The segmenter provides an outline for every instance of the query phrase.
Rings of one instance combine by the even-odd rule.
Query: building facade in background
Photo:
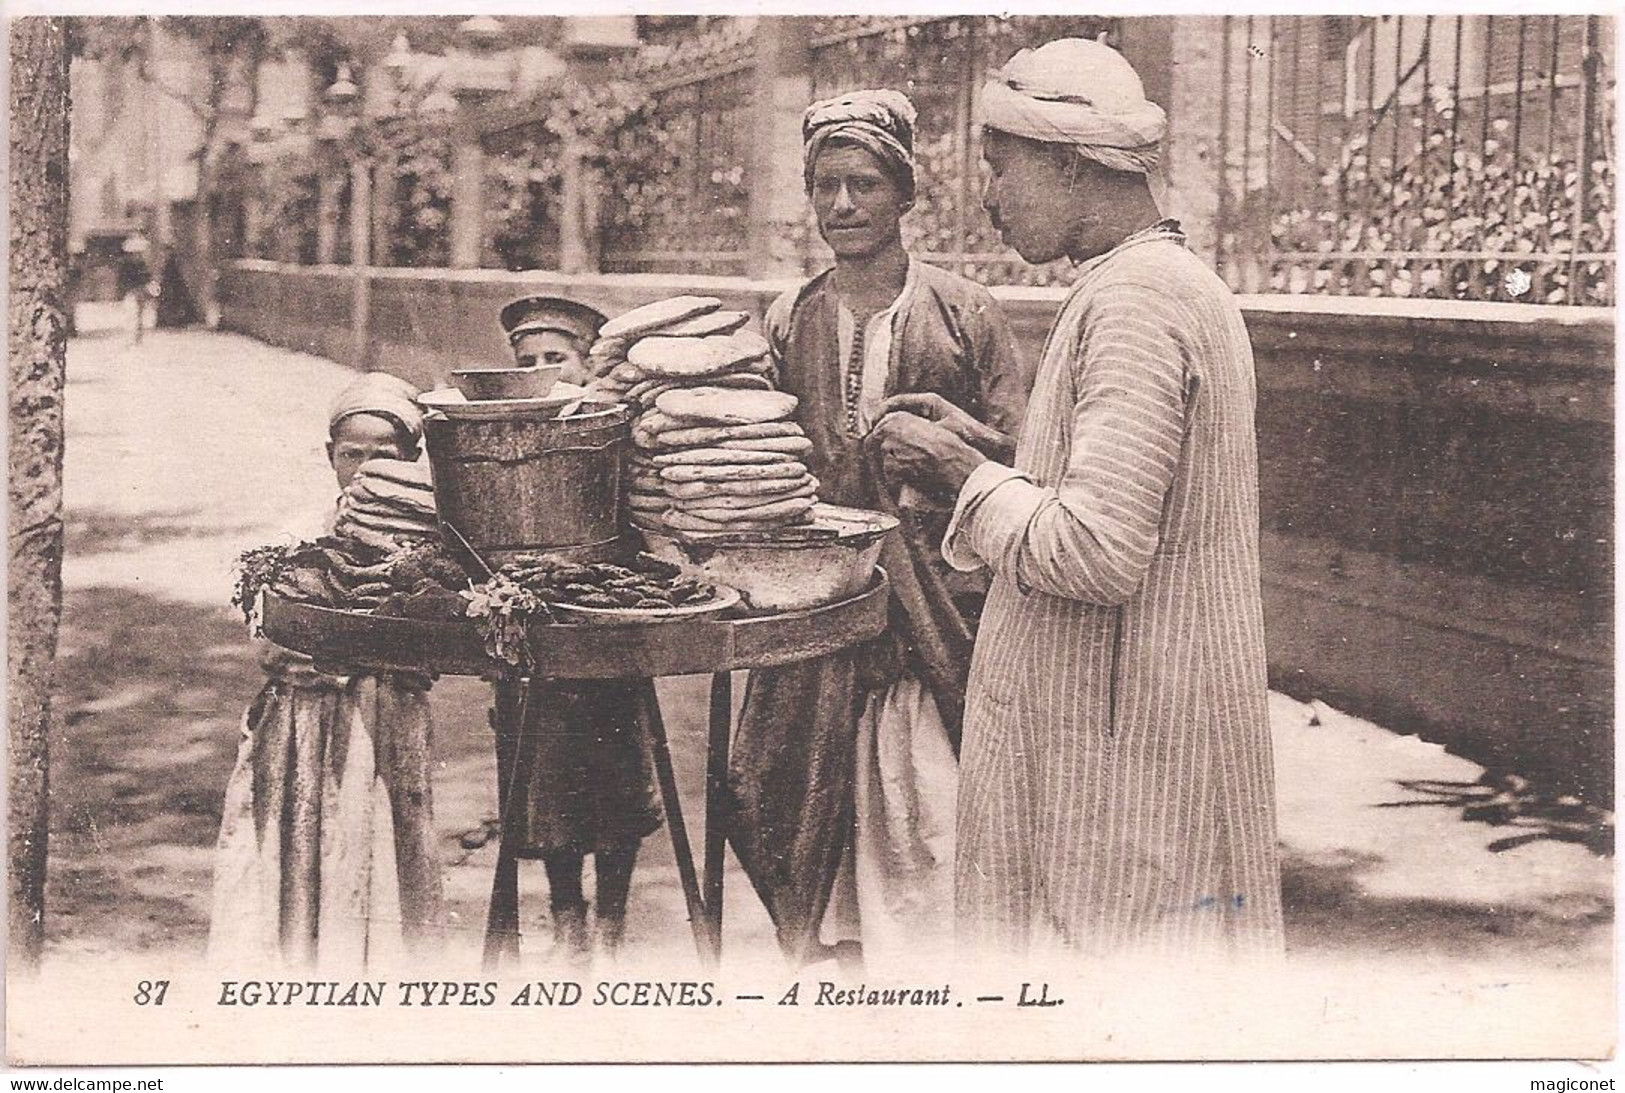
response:
[[[466,19],[443,39],[412,41],[353,19],[337,50],[275,49],[252,84],[224,91],[211,187],[212,261],[248,256],[305,264],[370,264],[798,277],[826,261],[801,193],[799,115],[810,100],[862,86],[895,86],[919,105],[920,201],[905,223],[915,253],[991,284],[1064,281],[1065,269],[1030,269],[1002,247],[982,211],[977,96],[986,74],[1019,48],[1062,36],[1102,37],[1128,55],[1171,118],[1162,174],[1167,211],[1183,220],[1194,244],[1239,291],[1482,299],[1604,305],[1614,302],[1614,68],[1612,20],[1596,15],[1155,17],[646,16],[557,20],[552,34],[515,34],[512,20]],[[200,120],[185,105],[207,97],[206,66],[188,42],[157,29],[149,78],[116,58],[75,64],[74,235],[87,249],[105,248],[137,227],[196,252]]]

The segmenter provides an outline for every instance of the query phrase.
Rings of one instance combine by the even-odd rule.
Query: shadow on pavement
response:
[[[93,588],[67,593],[57,666],[52,751],[47,933],[53,948],[117,952],[201,948],[206,937],[214,847],[225,785],[237,752],[240,717],[263,681],[241,618],[226,608],[202,608],[123,589]],[[484,690],[468,681],[436,687],[437,759],[485,752],[489,741],[456,727],[484,721]]]
[[[1417,797],[1379,804],[1380,808],[1439,807],[1459,809],[1463,820],[1519,830],[1489,844],[1488,849],[1496,854],[1545,839],[1578,844],[1603,857],[1614,854],[1614,826],[1612,814],[1571,795],[1542,791],[1522,776],[1485,774],[1479,782],[1401,780],[1395,784]]]
[[[1590,942],[1609,936],[1604,929],[1613,919],[1611,908],[1588,903],[1569,911],[1500,906],[1494,903],[1405,897],[1386,897],[1368,892],[1366,880],[1382,863],[1380,856],[1348,853],[1338,862],[1314,862],[1290,853],[1283,861],[1283,899],[1289,951],[1321,955],[1341,952],[1409,957],[1446,956],[1455,958],[1500,957],[1511,951],[1563,952],[1582,962]]]
[[[64,529],[64,549],[68,556],[80,556],[120,552],[188,538],[212,538],[223,534],[246,533],[254,530],[253,526],[222,527],[207,521],[198,510],[173,510],[158,512],[144,512],[138,515],[103,509],[77,508],[66,515]]]

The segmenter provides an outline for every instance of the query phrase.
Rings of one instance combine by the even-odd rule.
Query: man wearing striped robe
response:
[[[967,441],[973,434],[952,408],[915,395],[894,399],[877,430],[889,469],[958,499],[942,548],[952,566],[990,569],[993,582],[975,647],[965,715],[957,835],[956,902],[960,943],[970,956],[1067,952],[1089,956],[1280,950],[1282,923],[1259,571],[1253,360],[1239,308],[1223,283],[1187,250],[1176,222],[1161,219],[1148,182],[1166,121],[1125,59],[1103,44],[1065,39],[1016,55],[983,91],[988,212],[1008,243],[1030,263],[1070,258],[1077,274],[1050,333],[1012,467],[990,460]]]

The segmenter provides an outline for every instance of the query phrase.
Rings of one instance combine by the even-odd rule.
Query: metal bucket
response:
[[[582,561],[603,560],[617,554],[626,528],[623,482],[625,459],[630,446],[630,410],[620,405],[557,418],[534,413],[500,417],[463,418],[431,413],[424,421],[425,442],[432,470],[436,505],[442,524],[450,523],[457,532],[444,531],[448,546],[460,550],[459,534],[493,568],[521,553],[547,552]]]

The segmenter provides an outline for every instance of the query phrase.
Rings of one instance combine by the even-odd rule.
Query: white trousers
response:
[[[856,753],[855,828],[822,928],[824,943],[861,940],[866,967],[881,968],[939,962],[952,954],[954,926],[954,845],[958,773],[957,761],[933,696],[922,681],[907,675],[888,690],[872,697],[859,722]]]

